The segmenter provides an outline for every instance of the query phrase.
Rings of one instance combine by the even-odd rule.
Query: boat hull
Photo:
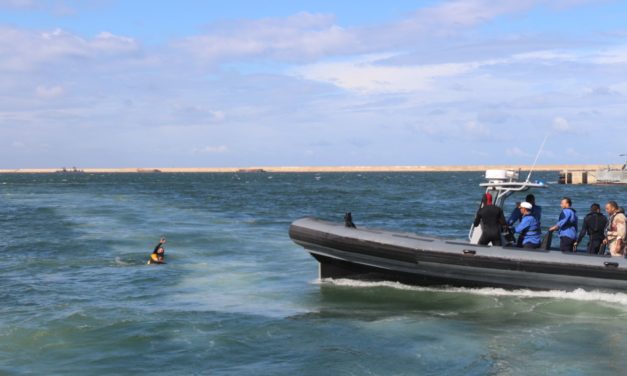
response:
[[[385,280],[417,285],[443,285],[473,287],[497,287],[510,289],[559,290],[573,290],[577,289],[611,291],[627,291],[627,263],[625,259],[583,254],[564,254],[558,251],[523,250],[518,248],[481,246],[464,242],[452,241],[384,230],[346,228],[342,224],[327,222],[311,218],[296,220],[290,227],[290,237],[298,244],[304,247],[320,264],[320,278],[347,278],[365,280]]]

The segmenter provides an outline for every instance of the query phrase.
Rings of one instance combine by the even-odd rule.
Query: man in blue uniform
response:
[[[532,205],[531,214],[537,221],[539,225],[541,223],[542,207],[538,205],[536,205],[535,200],[535,196],[532,194],[527,194],[525,201]],[[517,203],[515,208],[510,215],[507,221],[508,226],[513,226],[517,221],[522,220],[523,215],[520,209],[520,205],[521,204]]]
[[[520,234],[518,244],[524,248],[529,248],[534,249],[539,247],[541,243],[541,236],[540,225],[537,219],[532,214],[532,204],[528,202],[523,202],[520,206],[520,210],[522,215],[522,219],[515,229],[515,232]]]
[[[570,198],[564,197],[560,203],[562,209],[557,223],[548,230],[551,231],[559,230],[560,244],[560,250],[563,252],[575,252],[574,243],[576,242],[578,229],[578,219],[575,210],[571,208],[572,202]]]

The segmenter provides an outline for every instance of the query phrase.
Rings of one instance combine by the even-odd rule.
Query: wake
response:
[[[553,299],[564,299],[587,302],[601,302],[618,304],[627,308],[627,293],[613,293],[598,291],[587,291],[582,289],[578,289],[571,291],[555,290],[543,291],[535,291],[526,289],[510,290],[499,288],[476,288],[454,287],[428,287],[407,285],[397,282],[386,281],[376,282],[361,281],[348,279],[336,279],[328,278],[326,279],[318,279],[313,283],[323,285],[327,284],[338,286],[360,288],[365,288],[382,287],[400,290],[423,292],[456,293],[468,294],[480,296],[501,297],[514,297],[534,299],[536,298]]]

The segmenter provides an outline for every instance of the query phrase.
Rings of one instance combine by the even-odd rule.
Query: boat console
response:
[[[506,170],[486,170],[485,177],[487,181],[479,185],[486,188],[485,194],[489,193],[492,196],[494,205],[504,208],[504,204],[508,197],[515,193],[527,191],[532,188],[544,188],[548,187],[543,183],[538,181],[530,182],[530,173],[525,181],[519,181],[520,171]],[[471,223],[469,234],[469,242],[477,245],[482,233],[481,226],[474,227]],[[481,204],[478,205],[479,209]]]

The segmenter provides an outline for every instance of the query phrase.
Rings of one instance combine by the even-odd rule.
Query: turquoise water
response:
[[[624,374],[627,367],[627,293],[506,291],[497,289],[416,288],[388,282],[368,283],[346,280],[318,281],[316,262],[286,236],[290,221],[308,214],[341,222],[344,212],[351,210],[356,224],[464,239],[481,194],[482,173],[250,174],[101,174],[0,175],[0,374],[93,375],[106,374],[207,375],[437,375]],[[612,199],[627,204],[627,187],[553,186],[535,195],[544,208],[543,225],[548,227],[559,212],[559,198],[570,195],[582,218],[591,202]],[[161,234],[167,235],[167,265],[149,266],[144,263]],[[536,175],[547,181],[557,181],[556,173]]]

